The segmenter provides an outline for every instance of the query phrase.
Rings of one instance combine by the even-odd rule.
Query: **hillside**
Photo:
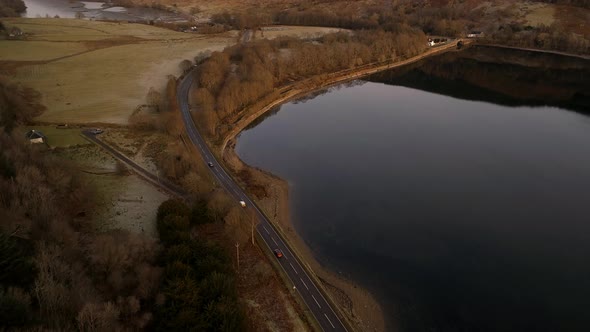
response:
[[[576,33],[590,40],[590,2],[585,0],[556,0],[530,1],[488,0],[360,0],[356,1],[338,0],[215,0],[204,2],[197,2],[189,0],[159,0],[158,5],[174,10],[192,14],[196,20],[202,22],[212,19],[219,23],[227,23],[227,19],[219,20],[222,13],[230,13],[233,19],[242,23],[233,26],[239,28],[255,25],[281,24],[331,26],[346,28],[373,28],[377,26],[385,27],[401,23],[405,23],[422,28],[426,33],[438,35],[463,35],[472,30],[494,32],[509,26],[517,25],[523,28],[545,26],[569,33]],[[139,6],[153,6],[153,2],[146,0],[125,0]]]

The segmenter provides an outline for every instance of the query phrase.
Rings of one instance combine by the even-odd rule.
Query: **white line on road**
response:
[[[321,309],[321,305],[320,304],[317,300],[313,295],[311,295],[314,300],[320,309]]]
[[[304,285],[307,290],[309,290],[308,286],[306,284],[303,279],[300,278],[300,279]]]
[[[338,316],[334,311],[332,307],[328,306],[331,311],[332,311],[336,318],[339,322],[342,327],[343,327],[345,331],[348,331]],[[318,288],[316,284],[314,283],[312,283],[313,286],[320,295],[324,300],[326,302],[327,302],[326,300],[321,293]]]
[[[335,328],[335,326],[334,325],[328,317],[327,314],[324,313],[324,315],[333,328]]]
[[[234,193],[238,198],[240,198],[240,200],[244,200],[241,197],[243,195],[239,195],[241,194],[237,192],[232,186],[228,184],[228,186]]]
[[[266,227],[263,226],[263,229],[267,232],[265,233],[270,234],[268,230],[267,231]]]
[[[274,238],[272,237],[271,238],[272,240],[277,246],[278,244]]]
[[[297,270],[296,270],[292,264],[293,263],[289,263],[296,274],[298,274]]]

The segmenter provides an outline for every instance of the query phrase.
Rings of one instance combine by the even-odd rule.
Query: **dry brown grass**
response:
[[[90,144],[87,140],[83,138],[80,132],[79,128],[56,129],[56,126],[23,126],[19,128],[19,132],[24,135],[24,133],[30,130],[34,130],[41,131],[47,138],[47,143],[50,147],[55,148],[62,148],[74,146],[79,145],[86,145]]]
[[[579,34],[585,36],[588,40],[590,37],[590,9],[579,8],[568,6],[556,6],[556,12],[555,16],[557,19],[557,23],[564,27],[568,31]]]
[[[168,194],[160,190],[133,173],[121,174],[117,173],[117,164],[113,158],[95,145],[60,150],[59,155],[74,162],[81,172],[83,177],[96,188],[98,210],[94,218],[101,229],[105,230],[116,229],[122,229],[157,237],[155,225],[155,219],[157,208],[161,203],[169,198]],[[167,143],[172,138],[156,132],[133,131],[126,128],[105,128],[105,132],[99,137],[121,151],[140,165],[155,174],[158,172],[156,164],[156,156],[161,153]],[[59,133],[61,129],[55,129]]]
[[[82,52],[87,50],[86,46],[80,43],[72,42],[55,43],[46,41],[22,41],[0,40],[0,48],[3,52],[0,52],[0,61],[12,61],[16,60],[21,61],[44,61],[53,59]],[[44,52],[39,52],[40,49],[44,49]]]
[[[45,64],[29,66],[22,66],[16,71],[15,79],[40,91],[44,95],[43,102],[49,110],[39,117],[38,121],[76,123],[97,122],[126,124],[129,117],[138,105],[145,103],[145,97],[149,88],[163,89],[167,74],[178,74],[177,64],[183,59],[188,58],[199,50],[211,48],[220,49],[225,45],[225,41],[220,40],[209,42],[201,40],[194,40],[189,42],[173,44],[159,41],[147,43],[125,45],[101,49],[66,59]]]
[[[84,123],[93,122],[125,124],[137,106],[146,103],[146,96],[151,87],[162,92],[167,82],[167,75],[180,75],[179,63],[183,60],[191,60],[199,53],[206,50],[220,50],[237,41],[237,31],[229,32],[219,35],[202,35],[176,32],[151,26],[136,24],[127,24],[65,19],[29,19],[20,18],[3,20],[7,26],[19,26],[27,35],[27,41],[0,41],[0,70],[11,75],[13,79],[36,89],[43,94],[42,102],[49,109],[36,120],[52,123]],[[328,32],[334,29],[306,27],[278,27],[265,32],[265,38],[272,38],[282,35],[302,36]]]
[[[43,102],[49,109],[37,119],[44,122],[59,122],[74,123],[97,122],[126,124],[129,116],[137,105],[143,104],[149,87],[162,89],[166,83],[166,75],[179,75],[178,63],[185,59],[191,59],[201,50],[222,48],[234,39],[231,35],[205,37],[197,35],[181,33],[145,25],[58,19],[9,19],[2,21],[8,26],[19,26],[27,35],[27,41],[2,41],[0,51],[0,67],[6,72],[12,72],[14,79],[38,90],[43,94]]]
[[[526,24],[533,26],[537,26],[542,24],[548,26],[552,24],[555,20],[556,6],[547,4],[543,4],[539,3],[535,4],[528,4],[524,3],[526,4],[521,4],[521,7],[526,5],[529,8],[524,18],[526,20]]]
[[[169,198],[168,194],[159,190],[135,174],[118,174],[115,160],[96,145],[90,145],[58,150],[58,156],[73,161],[79,171],[81,176],[88,184],[94,188],[96,207],[92,218],[100,230],[106,230],[121,229],[153,237],[157,237],[155,225],[155,219],[157,208],[161,203]],[[138,156],[135,161],[142,163],[142,158]],[[149,160],[144,162],[149,165]]]
[[[190,39],[194,37],[189,34],[185,34],[148,25],[111,22],[103,22],[84,20],[61,19],[45,18],[8,18],[3,19],[4,25],[18,27],[27,34],[26,40],[41,41],[55,41],[60,42],[69,41],[73,42],[86,41],[93,41],[117,38],[139,38],[145,40],[151,40]]]

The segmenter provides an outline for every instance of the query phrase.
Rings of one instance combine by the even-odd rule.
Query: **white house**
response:
[[[17,27],[13,27],[9,32],[9,38],[18,38],[22,36],[23,36],[23,34],[22,30]]]
[[[31,130],[25,134],[26,138],[29,139],[30,143],[34,144],[45,143],[46,136],[45,135],[44,136],[42,132],[34,130]]]
[[[479,31],[472,31],[466,35],[468,36],[466,37],[471,38],[478,38],[483,37],[483,32]]]

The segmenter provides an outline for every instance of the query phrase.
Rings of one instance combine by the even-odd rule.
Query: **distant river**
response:
[[[552,106],[543,106],[544,100],[520,101],[508,95],[531,95],[530,78],[507,77],[514,87],[486,82],[485,89],[471,85],[464,70],[471,63],[482,70],[495,64],[469,59],[449,62],[433,59],[424,63],[436,68],[427,72],[420,69],[370,78],[371,82],[339,87],[305,102],[290,103],[240,135],[236,150],[245,163],[271,171],[290,183],[292,217],[297,231],[324,265],[364,286],[376,296],[386,311],[390,330],[397,326],[404,331],[588,331],[590,324],[590,123],[588,116]],[[573,109],[585,108],[585,95],[576,92],[568,95],[579,103]],[[549,90],[539,94],[554,98],[546,104],[567,105],[567,100],[558,101]],[[471,75],[502,81],[501,76]],[[393,85],[402,81],[407,86]]]
[[[53,17],[57,15],[61,18],[74,18],[77,11],[83,10],[81,3],[75,2],[70,2],[66,0],[24,0],[27,9],[23,16],[28,18],[43,17]]]
[[[103,2],[88,1],[68,0],[24,0],[27,10],[21,16],[31,18],[46,17],[73,18],[77,17],[81,18],[103,20],[128,21],[134,22],[137,21],[160,20],[167,22],[177,22],[186,21],[186,18],[181,15],[158,9],[141,7],[128,8],[117,6],[108,5]]]

